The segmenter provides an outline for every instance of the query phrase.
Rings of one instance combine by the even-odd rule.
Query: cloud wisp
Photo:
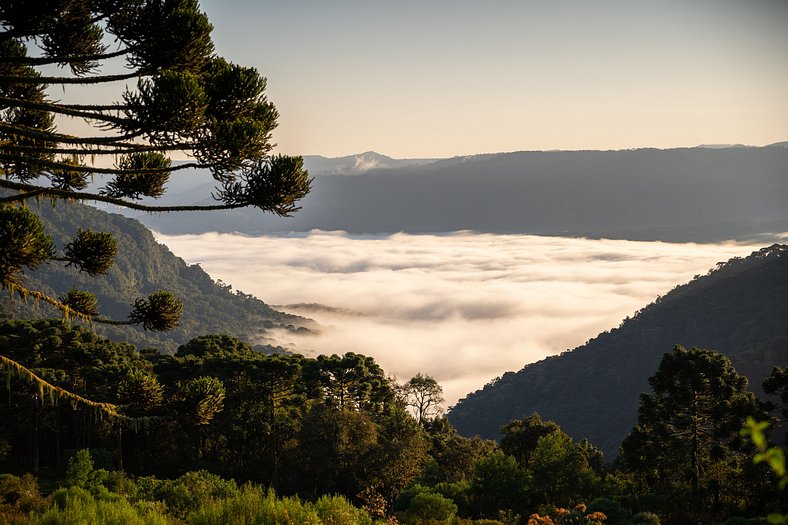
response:
[[[251,237],[233,234],[155,235],[188,263],[199,263],[211,276],[275,305],[320,304],[332,309],[303,306],[285,310],[311,317],[325,327],[320,336],[281,335],[281,344],[293,344],[308,355],[355,352],[373,356],[387,372],[403,381],[420,372],[434,376],[443,387],[448,406],[506,371],[574,347],[615,326],[660,295],[732,257],[745,256],[761,246],[738,244],[689,244],[466,233],[439,235],[352,236],[341,232],[314,231],[307,234]]]

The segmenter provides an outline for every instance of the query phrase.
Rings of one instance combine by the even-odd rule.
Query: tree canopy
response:
[[[665,354],[656,373],[648,379],[653,391],[641,395],[637,424],[622,445],[622,459],[640,478],[649,489],[670,496],[669,505],[682,507],[698,517],[702,513],[718,513],[724,508],[735,507],[747,490],[758,490],[756,486],[741,483],[742,472],[751,466],[751,452],[740,436],[740,431],[748,417],[764,418],[754,394],[748,390],[748,380],[736,372],[728,358],[712,350],[676,346],[673,352]]]
[[[279,115],[265,94],[266,80],[254,68],[239,66],[217,55],[211,37],[212,26],[195,0],[48,0],[39,2],[3,2],[0,6],[0,242],[0,285],[14,293],[49,302],[69,316],[100,321],[95,299],[87,292],[76,290],[57,298],[24,287],[22,273],[48,261],[59,260],[92,276],[104,273],[111,265],[118,246],[109,234],[84,229],[66,246],[56,247],[33,211],[16,205],[43,198],[102,202],[147,211],[213,210],[252,207],[285,216],[299,209],[296,203],[310,190],[310,181],[301,158],[271,154],[273,133]],[[143,197],[154,198],[163,195],[170,172],[188,168],[208,169],[216,181],[215,204],[188,206],[158,206],[140,202]],[[135,301],[127,323],[138,323],[151,330],[167,330],[176,325],[183,305],[168,292],[158,292]],[[88,180],[95,175],[106,177],[104,187],[89,192]],[[173,165],[171,157],[176,154],[190,160]],[[67,133],[57,130],[63,124],[81,131]],[[68,119],[80,119],[84,124],[74,126]]]

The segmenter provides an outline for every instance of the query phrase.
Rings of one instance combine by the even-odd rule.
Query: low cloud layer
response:
[[[272,304],[284,305],[316,303],[338,309],[289,310],[315,319],[326,328],[320,336],[281,335],[283,344],[294,344],[308,355],[355,352],[373,356],[387,372],[404,381],[419,372],[431,375],[442,385],[448,405],[509,370],[580,345],[603,330],[610,329],[660,295],[734,256],[745,256],[761,246],[734,244],[709,245],[484,234],[350,236],[342,232],[314,232],[299,235],[250,237],[231,234],[210,234],[174,236],[157,234],[157,238],[189,263],[199,263],[211,276]]]

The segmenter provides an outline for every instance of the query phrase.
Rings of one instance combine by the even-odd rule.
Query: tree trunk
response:
[[[38,474],[40,470],[39,420],[38,396],[34,396],[31,420],[30,435],[30,452],[31,468],[34,474]]]
[[[118,421],[118,428],[116,438],[116,467],[119,471],[123,471],[123,446],[122,442],[123,430],[122,424]]]

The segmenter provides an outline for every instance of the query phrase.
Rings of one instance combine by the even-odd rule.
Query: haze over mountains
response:
[[[788,149],[782,143],[765,147],[717,146],[662,150],[521,152],[480,155],[431,161],[427,159],[398,161],[373,153],[335,159],[308,157],[304,160],[314,178],[313,190],[302,202],[303,209],[290,218],[262,215],[257,210],[159,215],[131,213],[152,229],[171,234],[211,231],[253,233],[342,229],[351,233],[434,232],[465,230],[494,233],[523,233],[650,240],[710,242],[727,239],[758,239],[760,234],[788,231]],[[205,174],[183,172],[175,175],[163,203],[209,202],[214,182]]]

